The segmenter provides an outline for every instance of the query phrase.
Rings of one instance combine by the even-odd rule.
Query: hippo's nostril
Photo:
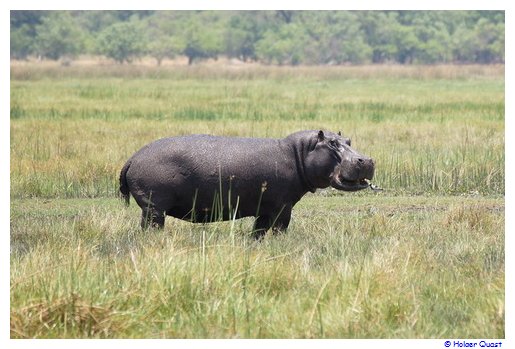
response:
[[[365,161],[361,158],[357,158],[359,159],[357,160],[359,163],[363,163]]]

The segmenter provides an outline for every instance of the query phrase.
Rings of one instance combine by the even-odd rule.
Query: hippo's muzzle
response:
[[[343,160],[341,164],[337,166],[331,177],[330,185],[336,189],[346,191],[356,191],[368,188],[371,184],[367,181],[373,178],[375,166],[373,159],[363,156],[355,157],[348,160]]]

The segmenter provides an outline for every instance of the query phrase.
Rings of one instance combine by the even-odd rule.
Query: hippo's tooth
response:
[[[375,185],[369,181],[370,180],[365,179],[366,183],[369,185],[370,189],[374,190],[375,191],[382,191],[385,190]]]

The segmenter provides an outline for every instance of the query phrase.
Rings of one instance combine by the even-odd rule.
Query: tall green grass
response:
[[[138,228],[138,215],[135,209],[121,210],[113,199],[93,202],[85,206],[82,201],[53,201],[29,207],[26,200],[15,202],[12,212],[11,251],[11,338],[70,338],[463,338],[504,338],[504,204],[497,199],[441,199],[413,198],[404,202],[381,195],[373,199],[305,198],[295,210],[292,225],[286,234],[267,238],[258,244],[249,235],[252,222],[248,220],[200,225],[170,219],[164,231],[141,232]]]
[[[438,68],[417,68],[419,78],[408,74],[414,68],[371,68],[372,73],[362,68],[300,68],[297,75],[292,74],[297,70],[258,67],[250,69],[253,79],[232,79],[230,74],[219,76],[206,70],[181,71],[184,75],[158,79],[150,78],[124,79],[120,77],[86,77],[64,76],[45,70],[45,78],[21,78],[22,70],[41,69],[33,66],[15,66],[11,86],[11,197],[111,197],[116,190],[117,173],[127,158],[141,146],[157,138],[192,133],[204,133],[250,137],[283,137],[297,130],[322,128],[341,131],[352,138],[354,146],[377,161],[377,184],[396,191],[455,193],[475,191],[485,194],[504,194],[504,79],[497,71],[484,68],[479,75],[462,78],[462,68],[457,67],[458,79],[446,67],[444,78],[434,73]],[[95,70],[89,66],[79,68],[92,74]],[[341,78],[329,78],[329,72],[340,74]],[[265,73],[275,74],[282,79],[271,78]]]
[[[447,121],[488,120],[504,121],[504,83],[503,79],[491,80],[465,80],[359,79],[325,80],[315,76],[279,80],[237,80],[219,79],[197,80],[140,79],[128,80],[113,78],[45,80],[11,81],[11,119],[29,118],[62,119],[100,119],[117,122],[135,118],[163,121],[207,121],[211,120],[222,121],[265,121],[270,120],[327,121],[416,122],[427,121],[443,123]]]
[[[392,123],[355,122],[343,123],[331,121],[322,122],[292,121],[240,122],[193,121],[168,123],[150,120],[135,120],[118,123],[95,120],[62,120],[58,121],[38,120],[19,120],[11,123],[11,197],[106,197],[114,195],[118,187],[117,179],[119,171],[128,157],[145,144],[160,137],[192,133],[210,133],[236,136],[281,137],[297,130],[323,128],[341,130],[353,139],[353,147],[374,158],[377,165],[375,182],[386,189],[395,192],[428,193],[458,193],[478,192],[484,194],[504,194],[504,124],[499,122],[472,122],[465,124],[450,121],[443,124],[422,122],[413,127],[402,124]]]

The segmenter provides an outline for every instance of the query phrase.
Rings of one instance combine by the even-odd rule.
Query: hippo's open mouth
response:
[[[363,178],[356,180],[348,180],[342,177],[337,175],[338,176],[332,176],[331,183],[330,183],[332,187],[339,190],[348,191],[357,191],[368,188],[370,185],[367,178]]]

